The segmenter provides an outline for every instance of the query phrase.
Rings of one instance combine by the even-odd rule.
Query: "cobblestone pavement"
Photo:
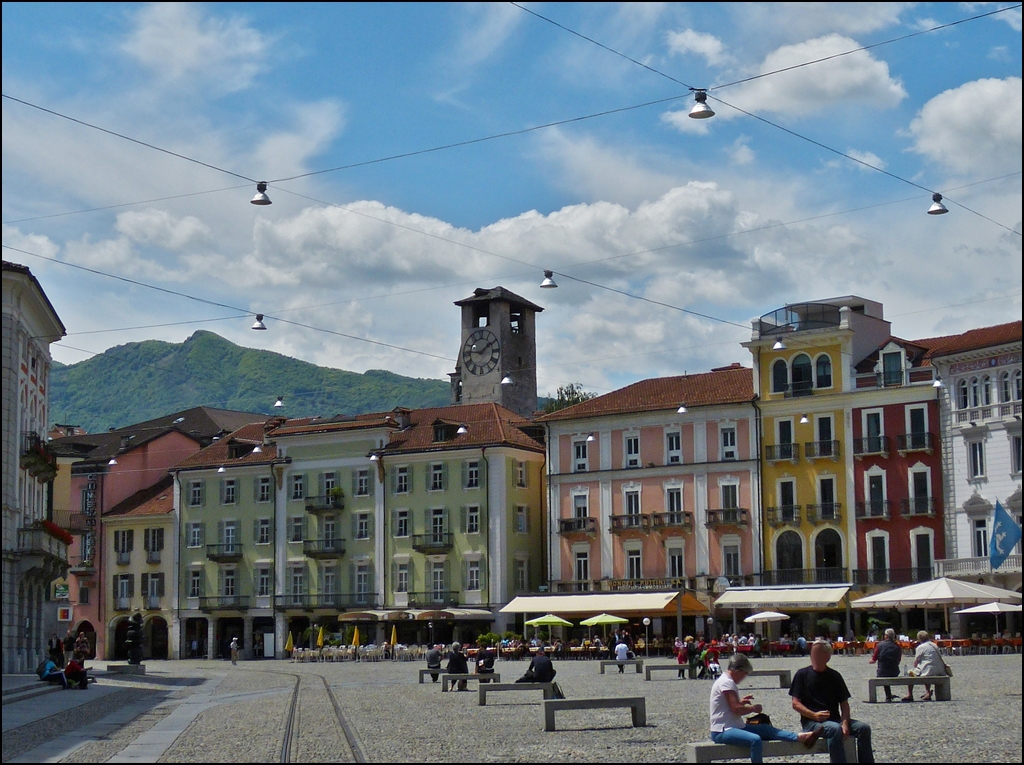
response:
[[[557,662],[558,680],[569,698],[623,695],[647,697],[648,728],[630,728],[628,709],[559,712],[557,733],[544,733],[539,695],[491,694],[486,707],[478,707],[476,691],[441,693],[440,684],[417,684],[417,671],[423,663],[295,664],[281,661],[240,663],[184,661],[152,663],[152,674],[160,674],[164,683],[138,683],[103,698],[103,702],[49,717],[3,734],[3,759],[31,757],[42,743],[135,704],[151,693],[153,701],[137,717],[60,755],[66,762],[145,761],[242,762],[280,760],[286,718],[298,677],[300,681],[291,755],[295,762],[354,761],[352,751],[321,676],[331,689],[358,751],[369,762],[501,761],[532,762],[680,762],[686,742],[707,740],[709,682],[676,679],[673,672],[655,673],[653,682],[631,672],[599,675],[596,662]],[[834,657],[831,665],[843,673],[852,693],[853,716],[872,724],[875,753],[879,762],[1020,762],[1022,758],[1021,655],[947,658],[954,671],[951,702],[864,704],[865,681],[875,674],[866,657]],[[771,688],[774,678],[752,678],[744,684],[780,727],[797,729],[786,689]],[[515,680],[526,669],[526,662],[498,662],[503,681]],[[795,669],[807,663],[798,659],[755,660],[755,667]],[[801,760],[827,761],[824,754]]]

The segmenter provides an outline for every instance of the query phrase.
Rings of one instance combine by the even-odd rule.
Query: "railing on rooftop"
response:
[[[835,305],[819,303],[804,303],[790,305],[761,316],[758,322],[758,332],[761,337],[785,333],[836,327],[840,326],[840,307]]]

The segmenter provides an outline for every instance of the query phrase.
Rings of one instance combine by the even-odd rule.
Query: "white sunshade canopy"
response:
[[[783,613],[772,611],[767,611],[754,614],[745,618],[743,622],[750,623],[755,623],[781,621],[790,619],[791,617]]]
[[[1016,605],[997,602],[982,604],[955,611],[956,614],[992,614],[1022,612],[1022,604],[1016,604]]]
[[[855,608],[933,607],[937,608],[952,604],[981,604],[993,602],[1020,603],[1022,597],[1020,593],[986,585],[982,585],[950,578],[941,578],[892,590],[856,600],[850,604]]]
[[[773,607],[792,608],[831,608],[837,606],[851,588],[848,584],[838,586],[804,587],[758,587],[730,588],[718,598],[715,604],[715,608],[762,609]]]
[[[659,612],[664,610],[673,599],[679,596],[678,592],[645,592],[641,593],[622,593],[533,596],[518,596],[501,609],[501,613],[519,613],[558,614],[563,616],[587,614],[622,612]]]

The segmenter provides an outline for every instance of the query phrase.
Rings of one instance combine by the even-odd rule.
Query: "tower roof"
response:
[[[489,302],[497,300],[503,301],[516,305],[527,308],[535,312],[542,312],[544,309],[528,300],[500,286],[491,289],[477,288],[472,296],[456,302],[454,304],[460,306],[476,303]]]

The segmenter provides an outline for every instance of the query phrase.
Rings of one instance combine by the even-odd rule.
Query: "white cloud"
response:
[[[684,55],[688,53],[694,53],[704,57],[709,65],[716,66],[729,62],[731,58],[725,51],[723,43],[717,38],[710,34],[698,32],[692,29],[686,29],[680,32],[668,32],[666,36],[670,51],[675,54]]]
[[[750,164],[756,158],[756,154],[748,145],[750,139],[746,136],[741,136],[734,141],[732,145],[726,148],[726,152],[730,158],[731,163],[738,166]]]
[[[265,67],[264,58],[269,48],[269,41],[242,17],[219,18],[206,13],[205,8],[192,3],[155,3],[143,7],[135,16],[135,28],[121,46],[123,51],[151,70],[162,82],[183,85],[202,84],[223,93],[245,90]]]
[[[456,54],[452,58],[462,67],[470,69],[497,54],[526,16],[521,10],[508,4],[478,3],[469,3],[458,6],[457,19],[461,27],[459,36],[454,46]]]
[[[796,2],[792,3],[745,3],[730,7],[736,23],[761,39],[787,41],[805,39],[830,32],[852,35],[859,35],[877,31],[900,23],[900,17],[913,3],[864,2],[860,3],[824,3]]]
[[[886,163],[882,158],[870,151],[860,151],[852,149],[847,149],[846,153],[853,158],[879,169],[886,169]],[[867,167],[863,165],[857,165],[858,168],[866,172],[875,172]]]
[[[181,217],[175,216],[164,210],[150,208],[140,211],[130,211],[118,214],[115,229],[126,236],[135,243],[155,246],[171,250],[179,250],[201,246],[208,246],[211,242],[211,233],[209,227],[202,221],[192,215]]]
[[[2,242],[9,247],[50,258],[55,258],[61,248],[47,236],[36,234],[25,234],[19,228],[6,224],[2,224]],[[38,261],[30,256],[11,250],[4,250],[4,259],[21,263],[35,269],[34,263]]]
[[[984,79],[970,82],[939,94],[927,102],[909,126],[915,141],[913,149],[957,174],[980,176],[995,174],[1021,164],[1022,81],[1020,77],[1009,77],[1005,79]]]

